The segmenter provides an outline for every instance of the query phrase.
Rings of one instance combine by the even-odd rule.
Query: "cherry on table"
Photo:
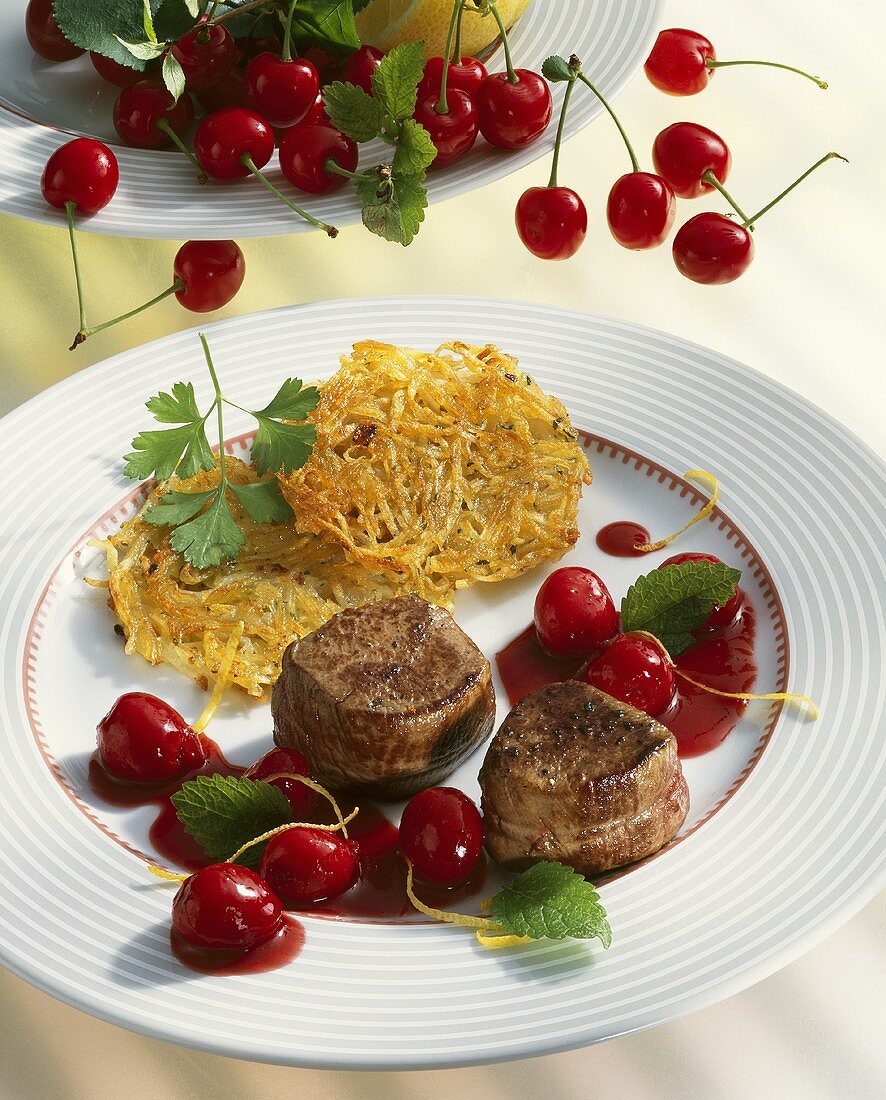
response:
[[[518,201],[515,213],[515,223],[521,240],[530,252],[542,259],[549,260],[564,260],[574,255],[584,242],[587,233],[588,219],[586,207],[581,197],[572,189],[562,186],[537,187],[527,188]]]
[[[346,173],[354,172],[357,166],[359,154],[357,144],[330,124],[315,124],[303,122],[288,131],[281,142],[278,155],[280,166],[284,176],[293,187],[310,194],[322,194],[334,191],[345,185],[348,177],[329,170],[330,163],[334,162]]]
[[[584,673],[585,681],[616,699],[636,707],[654,717],[663,713],[670,703],[675,691],[675,676],[665,650],[658,641],[628,632],[617,637],[589,663]]]
[[[166,148],[174,144],[174,136],[182,136],[190,127],[194,118],[194,108],[189,95],[185,92],[176,103],[162,81],[155,79],[144,79],[121,90],[115,103],[113,113],[114,126],[121,138],[129,145],[140,148],[153,149]]]
[[[486,67],[478,59],[465,55],[458,62],[452,61],[447,65],[447,87],[465,92],[472,97],[476,96],[479,86],[488,75]],[[444,59],[438,56],[430,58],[425,64],[423,75],[418,87],[419,97],[435,94],[439,96],[443,77]]]
[[[676,214],[676,203],[673,189],[661,176],[646,172],[635,171],[621,176],[611,188],[607,202],[607,221],[613,237],[622,246],[636,251],[659,246],[669,235]]]
[[[298,907],[327,901],[339,896],[356,883],[360,872],[357,846],[337,833],[310,826],[300,826],[287,829],[269,840],[260,860],[260,873],[285,907]]]
[[[85,50],[76,46],[65,37],[58,24],[52,9],[52,0],[29,0],[25,14],[25,28],[27,39],[33,51],[46,60],[57,62],[61,62],[73,59],[83,54]]]
[[[680,228],[675,236],[672,249],[674,261],[680,273],[695,282],[707,285],[721,285],[737,280],[747,269],[753,260],[755,248],[752,234],[747,227],[734,219],[716,212],[704,212],[693,217]]]
[[[731,624],[735,618],[741,605],[743,595],[737,585],[733,594],[729,600],[723,605],[714,605],[708,617],[703,625],[703,629],[711,630],[720,629]],[[721,560],[714,555],[697,552],[682,552],[667,558],[658,568],[660,569],[693,561],[706,561],[716,564],[721,564]]]
[[[598,575],[586,568],[573,566],[556,569],[543,583],[536,596],[534,608],[534,622],[537,638],[541,646],[555,658],[587,657],[616,634],[618,627],[618,614],[608,588]]]
[[[247,952],[268,940],[280,930],[284,921],[281,902],[256,872],[235,864],[217,863],[201,869],[184,881],[175,896],[172,906],[172,924],[174,933],[193,946],[208,950],[236,950]]]
[[[125,87],[138,82],[146,77],[144,72],[124,65],[95,51],[91,51],[88,56],[96,72],[107,82],[119,87]]]
[[[204,23],[178,41],[170,51],[179,63],[184,73],[186,90],[197,93],[207,90],[224,77],[234,64],[237,51],[234,40],[223,24]]]
[[[450,787],[436,787],[427,789],[414,796],[404,809],[399,828],[399,845],[402,852],[410,861],[416,874],[426,880],[451,886],[466,878],[477,863],[483,845],[483,821],[476,804],[460,790]]]
[[[311,62],[302,58],[289,59],[270,53],[262,53],[252,59],[247,66],[245,74],[245,87],[250,102],[272,126],[284,128],[290,127],[302,121],[314,105],[320,92],[320,83],[317,71]]]
[[[174,279],[184,285],[175,292],[175,297],[182,306],[193,312],[210,312],[218,309],[230,302],[239,290],[245,277],[245,259],[239,246],[232,240],[196,240],[185,242],[177,252],[173,265]],[[276,770],[296,770],[280,768]]]
[[[709,177],[709,173],[722,184],[726,181],[731,167],[731,155],[728,147],[721,137],[711,130],[699,124],[688,122],[677,122],[661,131],[655,139],[653,146],[653,160],[656,170],[668,183],[676,195],[682,198],[694,198],[715,190],[715,185]]]
[[[304,819],[312,810],[316,801],[316,791],[295,779],[286,777],[270,778],[284,773],[292,773],[310,778],[310,769],[304,756],[295,749],[275,748],[265,754],[245,772],[245,778],[256,780],[263,780],[280,789],[289,803],[295,820]]]
[[[100,762],[112,777],[126,783],[157,783],[180,777],[202,766],[206,760],[205,746],[200,736],[172,706],[157,697],[143,692],[131,692],[121,695],[97,725],[97,743]]]
[[[385,55],[383,51],[373,46],[363,45],[351,54],[337,76],[338,80],[357,85],[369,94],[372,94],[372,75],[379,66]]]
[[[64,209],[68,203],[73,203],[77,212],[84,215],[95,214],[109,203],[115,192],[119,181],[119,168],[115,154],[103,143],[94,138],[80,137],[68,142],[55,150],[48,160],[41,179],[41,188],[44,198],[51,206]]]
[[[480,132],[489,144],[497,148],[514,149],[525,147],[540,138],[550,122],[553,106],[550,88],[542,76],[528,69],[516,69],[516,80],[511,80],[507,72],[490,73],[480,84],[475,94]]]
[[[428,132],[437,151],[432,163],[434,167],[442,167],[452,163],[464,156],[474,146],[478,132],[478,111],[471,97],[465,92],[447,87],[445,94],[445,109],[441,109],[441,92],[428,93],[418,98],[413,116]]]

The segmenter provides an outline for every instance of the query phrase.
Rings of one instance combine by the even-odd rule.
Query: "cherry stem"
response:
[[[309,223],[327,233],[328,237],[335,238],[339,232],[337,228],[316,218],[283,195],[267,178],[255,164],[251,156],[247,153],[240,158],[240,162],[273,194],[288,207]]]
[[[821,89],[828,89],[828,83],[820,78],[796,67],[774,62],[755,60],[747,60],[721,61],[707,60],[706,65],[708,69],[744,65],[753,65],[776,68],[795,73],[802,76],[816,84]]]
[[[561,108],[555,142],[551,170],[548,187],[553,188],[558,186],[558,171],[561,146],[568,105],[575,85],[578,73],[578,66],[569,65],[573,70],[573,75],[568,82]]]
[[[464,0],[455,0],[450,21],[444,53],[441,80],[440,96],[435,108],[438,114],[444,115],[449,113],[449,109],[447,97],[448,71],[451,60],[454,38],[459,14],[464,6]]]
[[[709,184],[722,195],[727,202],[742,220],[743,224],[750,228],[754,228],[750,223],[754,220],[749,218],[710,169],[702,175],[702,180]]]
[[[78,336],[85,330],[86,326],[84,300],[76,241],[76,235],[74,223],[74,214],[76,207],[76,201],[68,200],[65,205],[72,257],[75,276],[79,313],[79,327]],[[77,346],[82,340],[75,339],[70,350]]]
[[[269,5],[269,0],[252,0],[252,2],[237,6],[219,16],[213,18],[206,23],[220,24],[229,19],[237,16],[243,14],[248,11],[263,7],[267,8]]]
[[[285,23],[284,37],[282,57],[284,61],[292,61],[291,46],[291,26],[297,0],[291,0],[287,17]]]
[[[599,90],[580,68],[575,75],[591,90],[609,114],[616,126],[624,142],[632,164],[632,172],[640,172],[639,162],[631,143],[620,121],[605,98]]]
[[[457,20],[455,40],[453,48],[453,59],[456,64],[460,64],[462,59],[462,27],[465,8],[466,0],[462,0],[459,7]]]
[[[744,222],[746,226],[753,229],[753,224],[792,191],[808,176],[829,160],[837,158],[847,163],[849,159],[834,151],[828,153],[800,175],[797,179],[752,217]]]
[[[514,84],[519,83],[519,79],[513,65],[510,49],[507,29],[499,12],[496,5],[495,0],[485,0],[486,6],[493,16],[498,26],[502,40],[509,83]]]
[[[196,169],[196,179],[199,184],[205,184],[207,181],[207,176],[194,155],[185,145],[179,136],[171,126],[166,118],[160,118],[156,124],[156,128],[167,134],[170,139],[180,152],[184,154]]]
[[[88,328],[82,324],[69,349],[73,350],[82,343],[90,336],[128,319],[148,309],[173,294],[185,290],[185,284],[181,279],[177,278],[172,285],[153,298],[139,306],[110,320]]]
[[[354,180],[363,180],[373,178],[377,174],[374,169],[364,172],[356,172],[343,168],[334,158],[330,157],[324,163],[323,168],[326,173],[337,175]]]

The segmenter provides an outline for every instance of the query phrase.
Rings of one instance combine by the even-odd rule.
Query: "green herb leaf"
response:
[[[149,0],[143,0],[143,25],[147,41],[157,44],[158,40],[154,27],[151,9]]]
[[[369,94],[362,88],[353,84],[336,81],[324,87],[323,94],[324,109],[333,125],[353,140],[359,142],[369,141],[380,134],[384,114],[384,110],[379,100]]]
[[[410,42],[396,46],[387,54],[372,75],[373,94],[381,103],[386,111],[397,121],[403,121],[411,117],[415,109],[417,98],[417,87],[424,70],[424,47],[422,42]]]
[[[126,49],[131,56],[139,60],[146,61],[152,60],[158,57],[163,53],[165,46],[161,44],[157,44],[149,42],[133,42],[127,41],[118,36],[118,41],[122,47]]]
[[[605,949],[611,944],[611,929],[595,887],[571,868],[557,863],[540,862],[529,868],[491,899],[489,916],[510,934],[541,938],[562,939],[569,937],[584,939],[599,939]]]
[[[199,777],[183,784],[180,790],[170,797],[177,815],[188,834],[200,844],[209,858],[224,861],[250,840],[292,820],[290,805],[281,790],[265,782],[238,777],[213,775]],[[242,856],[239,862],[245,865],[257,865],[262,846],[258,845]]]
[[[185,91],[185,75],[181,65],[172,53],[167,53],[164,57],[161,70],[163,82],[173,98],[173,104],[177,103],[181,96]]]
[[[290,506],[283,496],[279,483],[275,477],[267,481],[244,485],[229,484],[228,486],[252,519],[259,523],[283,522],[291,518],[294,514]]]
[[[158,40],[169,43],[175,42],[188,33],[196,26],[200,13],[200,0],[163,0],[154,11],[153,21]]]
[[[365,226],[373,232],[387,240],[407,246],[414,239],[424,218],[424,211],[427,205],[427,195],[420,176],[404,176],[383,180],[373,178],[357,181],[356,190],[363,204],[362,219]]]
[[[201,420],[202,416],[197,405],[194,388],[192,383],[177,382],[173,384],[171,395],[162,391],[147,401],[146,406],[152,413],[157,421],[163,423],[176,423],[195,422]]]
[[[216,495],[218,489],[212,489],[207,491],[190,493],[173,490],[169,490],[163,494],[159,501],[148,510],[144,516],[145,521],[155,525],[176,526],[195,516],[208,501]]]
[[[693,631],[702,625],[715,604],[724,605],[732,596],[742,572],[721,562],[691,561],[656,570],[639,578],[629,589],[621,604],[622,629],[626,632],[640,630],[650,632],[662,642],[672,657],[677,657],[694,642]]]
[[[422,176],[433,161],[437,151],[427,130],[414,119],[406,119],[400,126],[397,144],[392,166],[396,177],[411,175]]]
[[[137,43],[145,36],[142,6],[129,0],[54,0],[53,11],[62,32],[69,41],[85,50],[92,50],[134,69],[143,70],[145,66],[144,59],[138,59],[121,43]]]
[[[575,76],[575,71],[563,57],[556,55],[552,55],[545,60],[542,66],[542,73],[547,80],[551,82],[560,82],[573,80]]]
[[[257,417],[273,417],[288,420],[304,420],[317,406],[319,399],[319,390],[314,386],[304,387],[300,379],[288,378],[283,383],[275,396],[265,408],[251,414]]]
[[[224,559],[233,559],[247,540],[230,512],[225,492],[216,490],[213,499],[207,508],[193,519],[175,529],[169,540],[173,549],[183,554],[186,560],[197,568],[202,569],[218,566]]]
[[[310,456],[313,445],[316,440],[316,431],[312,423],[291,424],[271,419],[259,413],[254,413],[260,424],[252,444],[251,455],[257,471],[261,475],[282,471],[288,473],[303,466]]]
[[[361,45],[356,26],[352,0],[298,0],[292,19],[292,36],[299,49],[312,46],[323,51],[337,54],[350,53]],[[285,13],[281,10],[281,18],[285,18]]]
[[[200,470],[210,470],[216,466],[216,458],[209,445],[203,423],[181,425],[175,428],[142,432],[132,440],[133,451],[124,456],[124,475],[141,481],[154,476],[159,480],[165,480],[175,473],[184,478],[192,476]]]

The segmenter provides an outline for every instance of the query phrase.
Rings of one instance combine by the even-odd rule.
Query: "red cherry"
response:
[[[693,95],[706,88],[715,72],[706,62],[716,60],[716,53],[712,43],[704,36],[688,29],[672,28],[660,32],[644,67],[647,76],[653,85],[670,95],[679,96]]]
[[[252,109],[231,107],[223,109],[205,117],[200,123],[194,136],[194,149],[197,160],[206,173],[216,179],[242,178],[250,174],[250,169],[243,161],[249,157],[257,168],[261,168],[269,161],[275,146],[274,135],[267,121]]]
[[[634,634],[624,634],[619,636],[601,653],[590,662],[583,676],[587,682],[616,699],[636,707],[654,717],[665,712],[675,692],[675,676],[663,647],[653,640]]]
[[[175,896],[172,906],[172,924],[174,933],[190,944],[208,950],[237,950],[245,953],[271,938],[281,929],[284,920],[280,901],[261,878],[252,870],[235,864],[217,863],[201,869],[184,881]]]
[[[303,120],[301,124],[306,126],[310,124],[331,126],[332,125],[326,113],[322,92],[322,90],[317,96],[314,103]]]
[[[480,131],[488,143],[499,148],[514,149],[526,146],[540,137],[550,121],[553,107],[550,87],[541,75],[525,69],[516,69],[517,82],[511,84],[507,72],[499,72],[488,75],[475,91]]]
[[[737,585],[731,598],[723,605],[714,605],[708,617],[703,625],[703,629],[714,630],[730,625],[735,618],[741,605],[742,597],[740,590]],[[685,552],[671,556],[661,564],[659,568],[695,561],[706,561],[716,564],[721,564],[721,559],[709,554],[694,552]]]
[[[267,778],[282,773],[292,773],[310,778],[310,771],[306,760],[298,750],[275,748],[265,754],[246,771],[245,778],[268,781],[283,792],[291,806],[294,821],[304,819],[312,810],[316,801],[316,793],[309,787],[295,779],[287,778]]]
[[[701,284],[716,285],[729,283],[740,277],[749,266],[754,256],[754,244],[751,232],[740,223],[716,212],[705,212],[690,219],[678,230],[673,243],[673,257],[678,270],[689,279]]]
[[[611,596],[604,582],[591,570],[580,567],[564,567],[554,571],[544,582],[537,593],[534,609],[534,623],[537,638],[542,647],[556,658],[587,657],[616,634],[618,627],[618,614]]]
[[[180,64],[184,73],[186,89],[190,92],[197,93],[205,91],[221,80],[232,67],[236,58],[236,47],[233,38],[222,24],[206,24],[200,26],[177,42],[170,52]]]
[[[97,726],[97,743],[101,763],[114,778],[131,783],[155,783],[177,778],[201,767],[207,759],[202,739],[176,710],[159,698],[143,692],[131,692],[121,696]]]
[[[624,247],[635,250],[647,249],[659,246],[667,237],[675,219],[676,205],[674,193],[669,184],[660,176],[645,172],[631,172],[620,177],[611,188],[607,204],[607,218],[610,230],[616,241]]]
[[[348,182],[346,177],[327,171],[325,166],[330,159],[347,171],[354,171],[357,166],[359,153],[356,143],[330,125],[302,123],[287,132],[281,143],[279,151],[279,163],[284,176],[297,189],[314,194],[327,193],[338,189]]]
[[[172,96],[160,80],[146,79],[121,90],[114,106],[113,119],[117,132],[126,143],[139,148],[156,149],[168,147],[174,143],[169,131],[179,135],[186,132],[193,122],[194,112],[192,100],[184,93],[174,105]]]
[[[281,38],[271,35],[256,37],[251,35],[237,40],[237,45],[248,60],[262,53],[270,53],[280,56],[283,49],[283,43]],[[305,55],[316,67],[316,63],[311,55],[312,51],[308,50]]]
[[[464,91],[473,98],[482,82],[488,75],[486,68],[480,61],[472,57],[464,56],[459,63],[450,62],[448,66],[447,79],[447,89]],[[431,57],[425,64],[423,75],[418,88],[419,98],[433,94],[439,96],[441,87],[444,62],[443,57]]]
[[[252,59],[246,69],[245,78],[246,89],[251,104],[274,126],[285,128],[293,126],[302,120],[313,106],[320,91],[320,84],[317,72],[311,62],[301,59],[286,60],[271,53],[263,53]]]
[[[726,182],[731,166],[731,154],[725,142],[716,133],[701,125],[688,122],[678,122],[661,131],[655,139],[653,147],[653,160],[656,170],[669,184],[677,196],[684,198],[695,198],[714,190],[714,186],[703,177],[709,171],[722,183]]]
[[[462,881],[473,869],[480,855],[483,842],[483,821],[475,803],[460,790],[450,787],[438,787],[425,790],[413,797],[403,811],[399,831],[399,842],[402,853],[410,860],[417,875],[431,881],[449,885]]]
[[[41,179],[41,188],[44,198],[53,207],[64,208],[68,201],[75,202],[77,212],[84,215],[94,214],[108,204],[115,192],[119,181],[119,169],[115,154],[105,145],[97,139],[82,137],[68,142],[57,149],[48,160]]]
[[[334,56],[315,47],[310,47],[302,52],[301,56],[312,63],[316,69],[323,85],[336,78],[335,74],[339,63]],[[282,44],[277,47],[276,51],[272,50],[271,52],[281,52]]]
[[[52,9],[52,0],[29,0],[25,15],[25,28],[28,41],[35,53],[48,61],[61,62],[73,59],[84,53],[83,49],[72,44],[64,35],[60,29]]]
[[[515,219],[518,233],[525,246],[535,255],[545,260],[562,260],[573,256],[584,242],[588,225],[587,210],[581,197],[571,189],[559,186],[531,187],[520,197],[516,208]]]
[[[312,827],[295,827],[278,834],[269,840],[260,860],[260,873],[288,908],[318,903],[337,897],[353,886],[359,876],[359,864],[356,845],[338,834]]]
[[[184,282],[184,289],[175,291],[175,296],[181,305],[193,312],[209,312],[220,308],[228,303],[237,293],[245,276],[245,261],[240,247],[233,240],[197,240],[184,243],[176,254],[173,265],[174,279]]]
[[[238,65],[234,65],[220,81],[205,91],[197,94],[195,98],[205,112],[212,113],[227,107],[249,107],[250,103],[247,93],[245,79],[245,71]]]
[[[372,94],[372,75],[379,66],[384,57],[384,52],[376,47],[364,45],[352,53],[342,68],[338,76],[339,80],[357,85],[369,94]]]
[[[436,167],[442,167],[452,163],[466,154],[474,145],[478,132],[478,113],[473,100],[465,92],[447,89],[447,111],[443,113],[438,112],[439,92],[427,94],[418,99],[413,116],[428,132],[437,152],[432,164]]]
[[[120,87],[125,87],[144,79],[144,72],[124,65],[93,50],[89,55],[91,63],[98,74],[107,82]]]

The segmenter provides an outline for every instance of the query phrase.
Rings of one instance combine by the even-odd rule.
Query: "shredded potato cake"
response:
[[[412,591],[451,610],[455,591],[476,582],[512,578],[546,560],[557,560],[578,538],[575,522],[582,484],[590,484],[590,470],[564,408],[496,348],[449,344],[432,354],[363,341],[323,388],[313,416],[318,438],[306,467],[279,480],[296,518],[281,524],[257,524],[232,497],[229,504],[247,542],[235,560],[197,571],[169,546],[169,528],[146,523],[144,513],[170,489],[201,491],[219,483],[217,470],[167,482],[155,488],[139,513],[103,542],[109,571],[109,602],[124,629],[127,653],[138,653],[153,664],[166,662],[207,688],[222,666],[229,640],[243,627],[227,680],[257,699],[268,698],[287,643],[316,629],[343,608]],[[228,457],[228,479],[239,484],[261,480],[250,466]]]

